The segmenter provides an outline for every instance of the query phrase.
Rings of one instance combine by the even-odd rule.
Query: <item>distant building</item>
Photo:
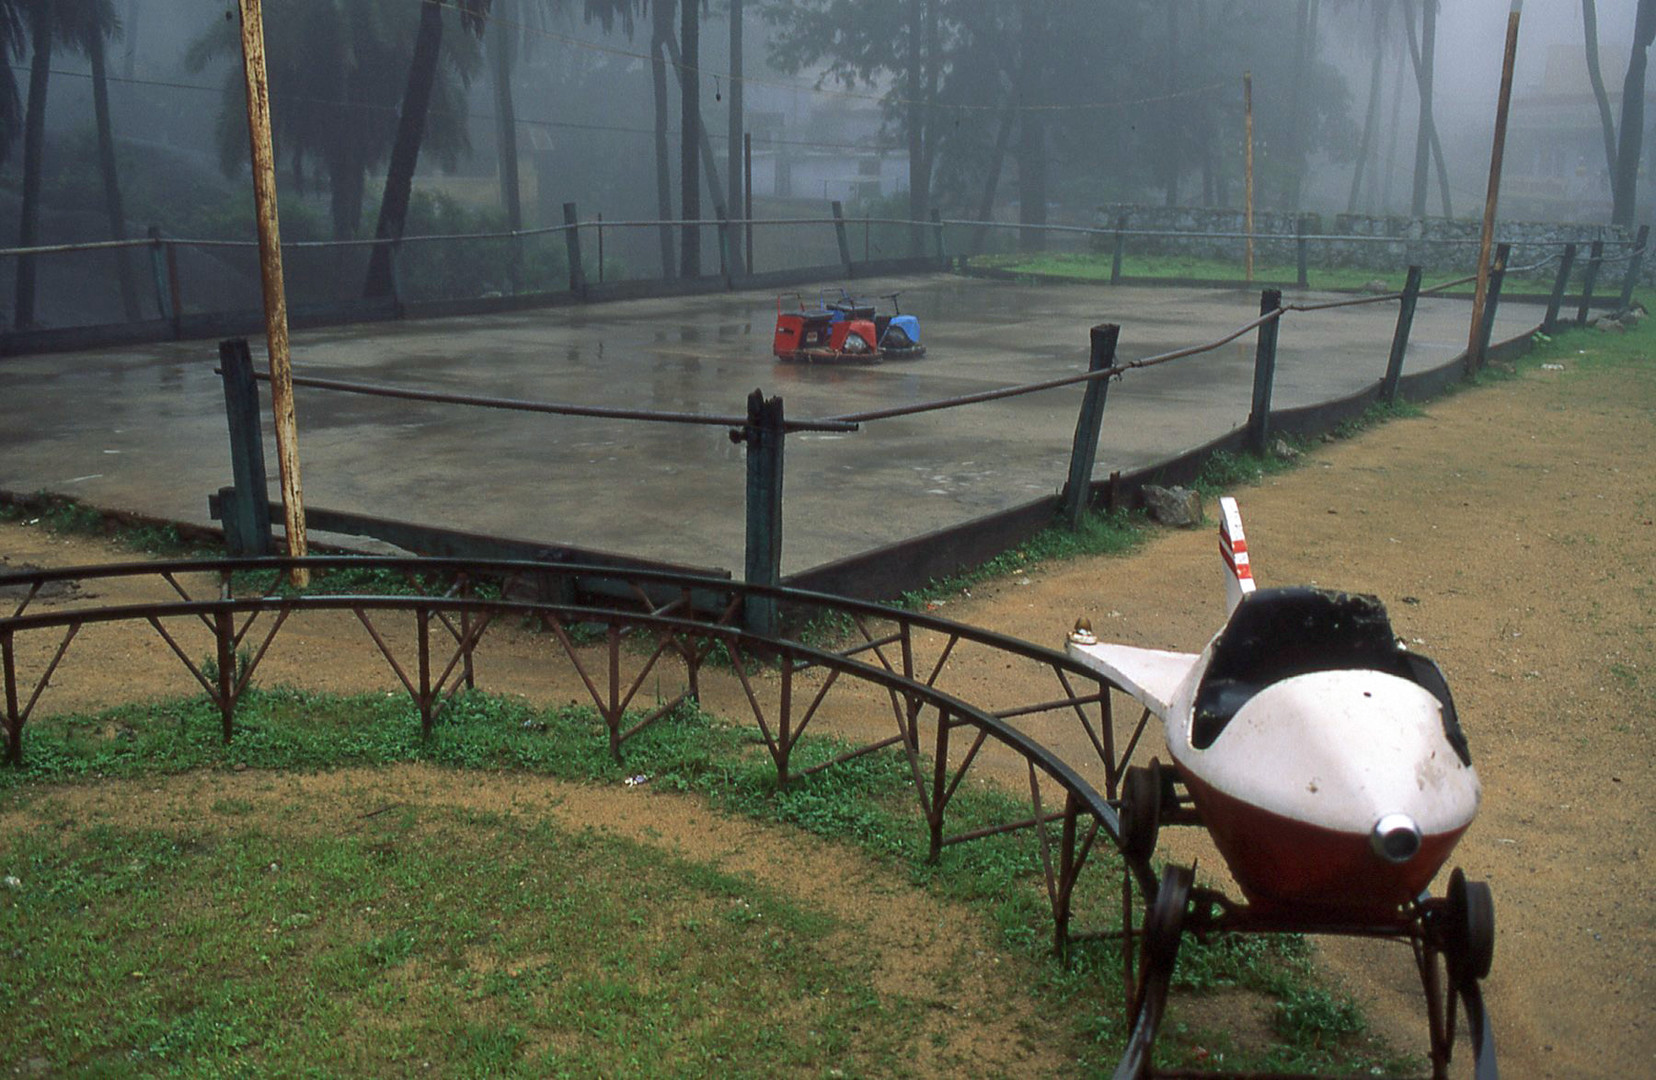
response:
[[[907,152],[883,141],[879,114],[874,108],[813,109],[804,119],[790,124],[787,113],[749,111],[746,124],[753,141],[753,193],[756,197],[832,200],[850,203],[907,192],[909,185]]]
[[[1582,43],[1549,45],[1541,81],[1514,92],[1504,159],[1500,202],[1501,216],[1518,219],[1593,222],[1609,220],[1612,203],[1610,173],[1606,160],[1600,116],[1588,75]],[[1619,130],[1622,92],[1628,51],[1625,46],[1600,47],[1600,64],[1614,123]],[[1638,205],[1648,210],[1656,193],[1651,184],[1650,155],[1656,151],[1656,137],[1647,131],[1639,180]],[[1647,120],[1656,120],[1656,115],[1647,107]]]

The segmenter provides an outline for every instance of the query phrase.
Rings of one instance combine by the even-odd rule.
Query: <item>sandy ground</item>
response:
[[[1516,1077],[1621,1077],[1656,1073],[1653,889],[1642,870],[1651,848],[1651,716],[1656,700],[1656,379],[1614,372],[1538,371],[1433,404],[1425,414],[1319,447],[1299,469],[1239,491],[1258,577],[1264,585],[1310,582],[1374,593],[1387,603],[1398,633],[1441,664],[1449,678],[1485,789],[1482,813],[1452,860],[1494,889],[1499,927],[1495,965],[1486,989],[1504,1073]],[[949,601],[944,614],[1055,647],[1077,615],[1088,615],[1102,636],[1152,646],[1198,650],[1222,619],[1222,590],[1209,529],[1164,533],[1133,557],[1088,559],[1042,567]],[[1423,1047],[1424,1017],[1411,961],[1404,949],[1332,943],[1322,952],[1331,971],[1366,1004],[1374,1027],[1405,1048]],[[53,709],[190,689],[178,666],[143,662],[164,647],[136,629],[127,637],[103,639],[95,661],[69,662],[54,683]],[[308,623],[288,658],[318,688],[356,689],[387,684],[383,663],[363,651],[355,624]],[[95,540],[50,538],[40,529],[0,524],[0,555],[8,564],[67,565],[123,558]],[[489,647],[509,654],[501,663],[534,669],[535,642],[513,630]],[[999,1060],[1014,1071],[1049,1071],[1024,1044]],[[1174,841],[1173,852],[1217,866],[1217,857],[1189,838]],[[981,684],[1026,677],[1020,671],[984,671]],[[692,829],[673,841],[695,850]],[[336,647],[349,630],[352,648]]]

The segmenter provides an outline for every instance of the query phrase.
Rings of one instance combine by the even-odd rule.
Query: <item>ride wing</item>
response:
[[[1103,676],[1139,701],[1159,717],[1166,718],[1177,691],[1190,675],[1201,657],[1195,654],[1108,643],[1084,643],[1071,640],[1066,645],[1070,656]]]

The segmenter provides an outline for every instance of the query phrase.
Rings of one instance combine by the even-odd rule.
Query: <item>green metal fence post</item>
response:
[[[1648,223],[1639,227],[1623,284],[1622,290],[1615,313],[1619,316],[1631,308],[1633,291],[1640,277],[1650,229]]]
[[[1296,250],[1297,286],[1302,289],[1308,287],[1308,243],[1306,232],[1309,215],[1302,215],[1297,218],[1296,227]]]
[[[831,204],[831,209],[841,261],[846,277],[850,278],[854,276],[852,260],[843,212],[842,203],[835,199]]]
[[[1122,265],[1124,256],[1125,234],[1128,220],[1126,214],[1120,214],[1116,221],[1110,280],[1111,284],[1119,284],[1122,277]]]
[[[1087,382],[1076,426],[1068,477],[1060,502],[1060,511],[1064,521],[1071,530],[1079,529],[1090,502],[1091,484],[1108,385],[1108,376],[1099,376]],[[1101,324],[1091,328],[1089,372],[1096,373],[1113,367],[1120,327],[1116,324]]]
[[[728,215],[720,219],[717,226],[717,238],[719,250],[720,270],[726,292],[734,289],[733,277],[733,264],[730,233],[731,227]]]
[[[930,212],[930,218],[933,228],[935,247],[935,255],[939,270],[948,270],[948,258],[945,245],[945,233],[940,210],[934,207]]]
[[[243,338],[221,340],[219,347],[220,366],[228,426],[235,495],[230,505],[221,505],[221,514],[231,555],[262,556],[272,553],[272,540],[259,397],[248,342]]]
[[[1400,301],[1400,306],[1386,372],[1382,382],[1381,399],[1388,404],[1395,403],[1405,354],[1412,327],[1422,276],[1422,266],[1412,264],[1408,269],[1406,281]]]
[[[150,240],[151,265],[159,317],[171,323],[174,319],[171,290],[168,283],[166,255],[159,227],[151,225],[146,232]]]
[[[1504,280],[1504,273],[1510,257],[1510,243],[1497,244],[1494,262],[1489,278],[1482,323],[1479,332],[1477,355],[1473,358],[1475,368],[1482,368],[1487,361],[1487,354],[1493,330],[1493,325]]]
[[[1603,257],[1604,243],[1603,239],[1593,240],[1590,246],[1588,263],[1584,274],[1581,299],[1576,320],[1578,326],[1586,326],[1589,316],[1589,311],[1597,278]]]
[[[1567,243],[1564,248],[1547,309],[1542,325],[1543,332],[1549,334],[1556,333],[1559,313],[1567,288],[1577,250],[1577,244]]]
[[[754,390],[747,400],[747,422],[739,436],[732,435],[746,443],[746,541],[744,579],[748,584],[773,586],[779,584],[782,542],[783,456],[785,438],[783,400],[779,397],[764,399],[761,389]],[[777,603],[771,598],[749,597],[743,612],[744,626],[753,633],[770,636],[778,631]]]
[[[576,202],[564,202],[563,207],[563,215],[566,228],[564,233],[568,266],[568,290],[583,301],[586,297],[587,290],[582,259]]]
[[[1269,417],[1280,319],[1279,315],[1264,322],[1259,326],[1251,410],[1248,423],[1248,447],[1260,456],[1266,453],[1269,431]],[[1267,289],[1261,292],[1260,315],[1264,316],[1281,310],[1281,290]]]

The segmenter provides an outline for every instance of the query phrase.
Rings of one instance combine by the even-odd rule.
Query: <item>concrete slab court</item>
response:
[[[1094,285],[1024,285],[938,275],[856,281],[858,295],[901,293],[901,307],[922,319],[926,358],[872,367],[815,367],[777,363],[769,355],[776,296],[747,292],[311,331],[293,335],[295,374],[538,401],[741,416],[751,390],[783,396],[788,419],[816,418],[929,400],[1086,371],[1092,324],[1121,323],[1118,357],[1125,361],[1215,339],[1256,317],[1258,291]],[[299,390],[298,413],[306,500],[314,505],[453,528],[740,571],[743,560],[744,453],[721,429],[510,413]],[[216,342],[188,342],[0,360],[0,490],[70,494],[99,506],[206,524],[208,494],[231,480]],[[1064,481],[1082,387],[1074,386],[1020,398],[868,424],[855,434],[794,434],[785,449],[783,569],[790,573],[1054,493]],[[1246,423],[1255,338],[1250,334],[1213,353],[1127,374],[1108,394],[1096,474],[1135,469],[1192,448]],[[1291,408],[1346,395],[1378,381],[1385,371],[1396,303],[1287,315],[1281,326],[1274,407]],[[1471,308],[1465,301],[1422,299],[1404,372],[1435,368],[1464,349]],[[1494,340],[1533,329],[1544,314],[1538,305],[1501,304]]]

